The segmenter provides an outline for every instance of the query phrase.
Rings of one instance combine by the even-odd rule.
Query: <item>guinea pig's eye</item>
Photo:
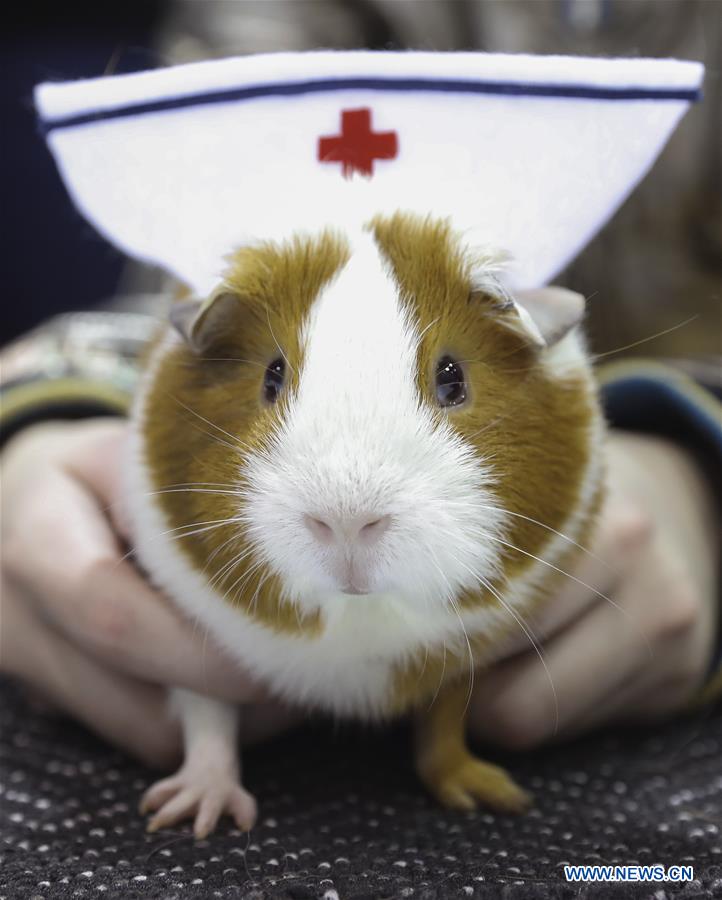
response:
[[[460,365],[450,357],[444,355],[437,364],[436,373],[436,397],[440,406],[447,407],[461,405],[466,399],[467,393],[463,370]]]
[[[283,359],[279,358],[270,363],[266,369],[264,377],[263,392],[265,401],[269,403],[273,403],[277,400],[284,383],[285,371],[285,363]]]

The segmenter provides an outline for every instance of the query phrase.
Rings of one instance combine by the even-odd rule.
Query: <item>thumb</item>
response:
[[[87,429],[74,444],[65,461],[65,468],[92,493],[117,534],[128,543],[130,536],[130,525],[123,479],[124,460],[129,438],[129,429],[126,421],[118,417],[99,420],[92,420],[85,423]]]

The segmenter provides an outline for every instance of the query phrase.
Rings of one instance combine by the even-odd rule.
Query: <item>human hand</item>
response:
[[[171,766],[181,753],[180,730],[166,712],[168,686],[184,687],[249,706],[244,717],[244,740],[260,739],[292,722],[292,712],[266,699],[261,688],[203,634],[191,628],[124,556],[122,517],[121,458],[127,425],[121,420],[108,418],[75,422],[50,422],[26,428],[10,441],[0,457],[2,484],[0,583],[2,591],[2,619],[0,631],[0,669],[26,683],[47,700],[82,721],[94,731],[152,765]]]
[[[518,750],[572,736],[610,722],[640,723],[667,716],[683,708],[703,682],[714,647],[717,606],[717,526],[712,499],[701,474],[686,452],[660,438],[612,431],[608,444],[608,495],[591,550],[596,558],[584,556],[561,592],[536,620],[526,620],[542,646],[547,672],[533,648],[505,659],[479,675],[470,706],[470,732],[476,737]]]

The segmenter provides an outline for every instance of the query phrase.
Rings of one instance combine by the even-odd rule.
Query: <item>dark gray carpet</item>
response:
[[[21,694],[7,684],[0,684],[0,898],[123,898],[289,900],[349,900],[479,898],[587,897],[722,898],[722,707],[662,728],[638,733],[610,733],[532,755],[503,759],[519,780],[536,794],[537,808],[520,819],[481,812],[458,814],[439,810],[417,785],[409,766],[409,734],[403,727],[380,733],[318,727],[290,735],[246,754],[246,782],[261,801],[260,822],[248,838],[224,823],[210,840],[195,843],[186,828],[147,837],[135,803],[153,775],[66,721],[29,712]],[[688,885],[567,885],[561,868],[564,862],[694,864],[696,880]]]

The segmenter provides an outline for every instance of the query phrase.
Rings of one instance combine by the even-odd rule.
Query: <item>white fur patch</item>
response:
[[[475,529],[499,530],[499,516],[480,513],[479,502],[490,499],[491,473],[473,449],[466,446],[443,419],[438,425],[433,411],[421,403],[416,383],[416,354],[418,338],[412,317],[400,305],[395,284],[385,270],[374,242],[369,235],[357,236],[350,262],[317,300],[305,328],[305,359],[298,393],[290,402],[290,412],[267,454],[250,458],[246,469],[251,485],[245,513],[250,535],[264,559],[282,577],[288,597],[307,610],[321,606],[331,615],[335,614],[342,585],[333,574],[335,561],[303,525],[303,516],[391,516],[392,524],[376,551],[363,556],[371,592],[395,595],[402,605],[421,610],[471,584],[464,565],[492,574],[495,553],[467,536]]]

